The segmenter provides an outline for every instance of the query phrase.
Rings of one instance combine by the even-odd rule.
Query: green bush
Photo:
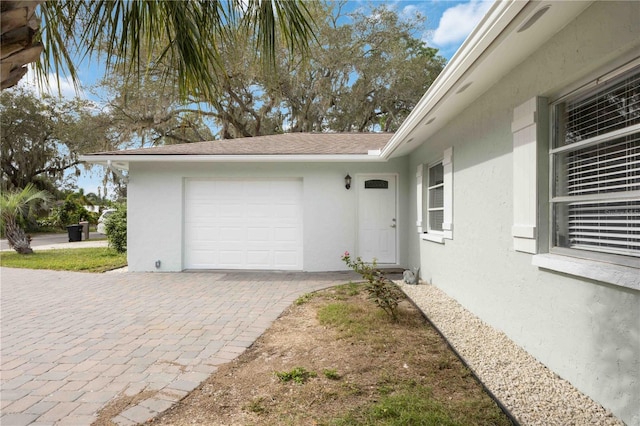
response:
[[[341,379],[341,375],[334,369],[325,369],[323,370],[323,374],[327,379],[334,380],[339,380]]]
[[[91,212],[85,209],[83,205],[76,200],[69,198],[58,206],[52,209],[51,214],[46,218],[38,221],[38,227],[56,227],[62,229],[69,225],[77,224],[81,221],[87,221],[92,224],[96,224],[99,217],[99,213]]]
[[[59,217],[61,226],[66,226],[72,224],[77,224],[80,220],[84,218],[84,215],[88,213],[86,209],[80,204],[74,200],[67,199],[60,208]]]
[[[290,371],[274,372],[281,382],[286,382],[293,381],[298,384],[303,384],[310,378],[317,377],[317,373],[307,370],[303,367],[296,367]]]
[[[110,247],[116,250],[117,252],[122,253],[126,252],[127,248],[127,213],[126,204],[121,204],[116,207],[116,211],[109,216],[105,221],[105,229],[108,241]]]

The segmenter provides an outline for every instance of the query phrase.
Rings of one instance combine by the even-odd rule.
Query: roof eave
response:
[[[416,127],[421,124],[428,114],[450,95],[452,89],[455,85],[479,58],[492,48],[493,43],[529,2],[525,1],[504,1],[496,0],[479,23],[469,35],[438,77],[427,91],[407,118],[381,151],[381,157],[388,159],[392,157],[395,150],[403,143]]]
[[[112,154],[80,155],[79,160],[85,162],[105,165],[109,162],[115,167],[123,170],[127,170],[130,163],[186,162],[189,163],[212,162],[219,163],[224,162],[228,163],[279,162],[375,162],[387,161],[378,155],[376,150],[376,154],[308,154],[302,155],[298,154],[282,155],[140,155]]]
[[[555,34],[584,11],[593,1],[558,2],[551,0],[537,1],[495,1],[483,19],[464,42],[462,46],[382,151],[382,157],[386,159],[409,154],[426,142],[441,129],[456,119],[461,113],[481,96],[539,49]]]

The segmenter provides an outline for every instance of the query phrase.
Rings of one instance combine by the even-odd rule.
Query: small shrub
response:
[[[307,370],[303,367],[296,367],[290,371],[280,372],[275,373],[281,382],[286,382],[293,381],[296,383],[301,384],[305,383],[308,379],[313,377],[317,377],[317,373]]]
[[[310,301],[314,296],[314,294],[312,293],[307,293],[297,298],[294,303],[296,305],[301,305],[306,303]]]
[[[264,398],[262,397],[257,397],[259,398],[255,398],[248,403],[244,408],[247,410],[256,414],[263,414],[268,412],[267,407],[265,407],[264,402]]]
[[[108,217],[105,221],[105,230],[107,237],[109,246],[117,251],[117,252],[122,253],[126,252],[127,248],[127,213],[126,204],[117,205],[117,210]]]
[[[334,369],[324,369],[323,372],[323,374],[327,379],[332,380],[339,380],[341,377],[339,373]]]
[[[354,260],[351,259],[349,252],[345,252],[342,258],[346,265],[361,275],[367,282],[366,290],[370,299],[390,317],[397,322],[397,308],[402,296],[396,285],[387,278],[383,272],[377,269],[377,264],[375,258],[371,264],[366,264],[359,256]]]

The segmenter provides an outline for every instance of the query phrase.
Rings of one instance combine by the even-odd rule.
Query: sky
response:
[[[348,0],[345,11],[354,10],[369,5],[378,6],[385,5],[389,8],[396,10],[400,16],[413,17],[417,12],[426,17],[425,27],[422,34],[415,34],[432,47],[439,49],[439,53],[448,60],[452,57],[468,35],[482,18],[492,4],[492,0],[467,0],[463,1],[445,0]],[[93,192],[97,194],[103,172],[94,166],[94,172],[84,172],[78,179],[77,184],[79,188],[84,188],[85,193]],[[102,70],[99,63],[83,64],[78,67],[78,72],[82,85],[88,86],[96,82],[102,75]],[[68,78],[60,77],[60,94],[65,97],[72,97],[76,95],[73,85]],[[49,76],[51,91],[57,94],[57,85],[55,76]],[[83,92],[80,96],[88,96]],[[28,75],[26,81],[31,80]]]

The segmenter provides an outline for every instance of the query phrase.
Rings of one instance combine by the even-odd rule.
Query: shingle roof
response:
[[[393,135],[392,133],[289,133],[277,135],[200,142],[136,149],[95,153],[92,155],[332,155],[367,154],[369,150],[378,150],[383,148]]]

